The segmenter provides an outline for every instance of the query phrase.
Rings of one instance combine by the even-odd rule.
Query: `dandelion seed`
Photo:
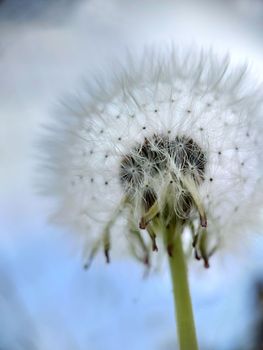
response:
[[[104,251],[106,261],[110,262],[110,249],[120,245],[120,231],[125,238],[131,254],[139,261],[149,266],[153,255],[166,251],[170,257],[171,270],[178,268],[173,265],[172,260],[182,255],[178,243],[185,232],[190,230],[193,238],[192,246],[194,257],[203,261],[205,268],[209,267],[209,259],[221,243],[233,239],[240,230],[248,230],[252,222],[258,222],[262,201],[262,143],[262,88],[252,88],[244,66],[232,71],[228,58],[219,61],[213,54],[202,55],[192,54],[180,58],[172,52],[167,55],[156,55],[151,52],[139,62],[130,65],[109,83],[100,85],[96,92],[90,91],[89,101],[79,101],[84,108],[81,113],[67,113],[57,124],[50,136],[45,140],[47,161],[51,173],[44,187],[59,199],[57,211],[54,216],[56,221],[85,236],[87,242],[87,266],[100,249]],[[159,249],[160,236],[164,236],[164,249]],[[93,157],[83,158],[87,153]],[[77,176],[83,181],[76,181]],[[195,345],[187,348],[195,349]]]

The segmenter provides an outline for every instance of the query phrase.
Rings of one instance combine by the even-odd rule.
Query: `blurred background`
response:
[[[166,267],[159,273],[143,278],[143,268],[127,257],[113,260],[111,264],[106,266],[103,257],[98,257],[89,271],[83,269],[81,254],[74,241],[74,237],[69,237],[48,223],[47,218],[51,205],[48,200],[36,195],[34,187],[36,149],[35,144],[41,132],[41,124],[48,120],[65,94],[78,92],[84,79],[88,80],[90,75],[105,68],[125,54],[127,50],[139,52],[147,45],[168,45],[172,43],[181,48],[191,46],[212,47],[220,54],[230,52],[234,62],[248,61],[252,71],[259,78],[263,79],[263,0],[162,1],[152,0],[0,0],[0,7],[0,232],[0,350],[103,350],[118,349],[137,350],[176,350],[176,341],[171,286]],[[201,350],[263,350],[263,239],[259,232],[253,232],[246,238],[236,237],[237,242],[242,239],[243,249],[235,252],[225,251],[212,258],[210,270],[206,271],[193,261],[190,268],[191,287]]]

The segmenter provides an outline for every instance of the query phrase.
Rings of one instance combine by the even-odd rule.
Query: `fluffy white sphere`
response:
[[[154,147],[159,147],[160,142],[153,141],[155,137],[173,142],[179,137],[183,137],[194,142],[202,154],[204,165],[202,169],[196,163],[197,171],[202,170],[201,178],[197,181],[193,180],[193,172],[190,177],[194,184],[193,195],[197,211],[190,204],[186,216],[198,231],[197,214],[204,210],[207,220],[207,235],[211,249],[223,240],[250,228],[252,223],[257,222],[262,202],[262,133],[263,129],[261,89],[253,84],[247,74],[246,67],[232,68],[227,57],[219,61],[212,53],[198,54],[188,52],[180,57],[174,50],[164,55],[149,51],[141,60],[131,60],[126,67],[119,68],[109,81],[98,80],[97,86],[86,87],[86,97],[70,103],[51,126],[49,135],[44,138],[44,156],[48,171],[44,173],[45,177],[44,186],[48,193],[57,198],[57,210],[54,216],[59,223],[67,226],[71,231],[83,233],[92,255],[98,249],[101,242],[105,241],[105,232],[113,236],[113,245],[117,246],[120,236],[129,236],[130,227],[138,228],[142,211],[141,204],[146,188],[151,187],[160,210],[165,206],[166,193],[172,193],[172,200],[179,202],[178,196],[184,190],[183,167],[175,161],[177,150],[172,155],[164,149],[165,167],[161,168],[157,163],[158,159],[140,153],[146,142],[150,142],[152,153]],[[138,171],[138,182],[124,182],[121,173],[121,165],[128,156],[136,169],[125,168],[124,171]],[[156,175],[146,169],[157,168]],[[190,157],[186,150],[186,157]],[[175,178],[174,185],[170,185]]]

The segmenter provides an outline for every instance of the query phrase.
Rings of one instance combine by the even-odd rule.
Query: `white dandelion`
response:
[[[57,208],[54,217],[57,222],[82,235],[86,241],[88,265],[100,248],[104,249],[106,260],[110,259],[109,252],[111,247],[119,247],[124,236],[131,252],[138,260],[150,265],[153,254],[160,254],[162,242],[170,257],[171,270],[179,268],[186,270],[178,261],[175,268],[173,261],[183,252],[176,242],[182,237],[192,234],[190,244],[197,259],[202,259],[205,266],[209,267],[209,258],[219,245],[226,240],[250,229],[252,223],[258,223],[262,200],[262,90],[250,81],[246,67],[232,68],[227,57],[219,61],[212,53],[194,54],[190,52],[181,56],[172,51],[167,54],[146,53],[141,60],[132,60],[106,81],[97,79],[97,86],[87,87],[86,97],[74,102],[60,115],[45,142],[45,157],[50,176],[45,173],[45,189],[57,199]],[[197,349],[196,341],[188,342],[178,329],[181,349]],[[176,307],[179,326],[180,310],[180,302]],[[173,278],[175,293],[177,286]]]

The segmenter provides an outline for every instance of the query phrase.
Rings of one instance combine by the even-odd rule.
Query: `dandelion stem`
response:
[[[187,269],[185,258],[183,250],[181,237],[182,229],[183,228],[181,223],[177,221],[176,225],[169,225],[165,232],[164,238],[166,244],[171,244],[171,236],[172,238],[172,254],[168,256],[172,280],[176,319],[177,323],[177,331],[179,346],[179,350],[198,350],[198,347],[193,314],[190,293],[188,282]]]

